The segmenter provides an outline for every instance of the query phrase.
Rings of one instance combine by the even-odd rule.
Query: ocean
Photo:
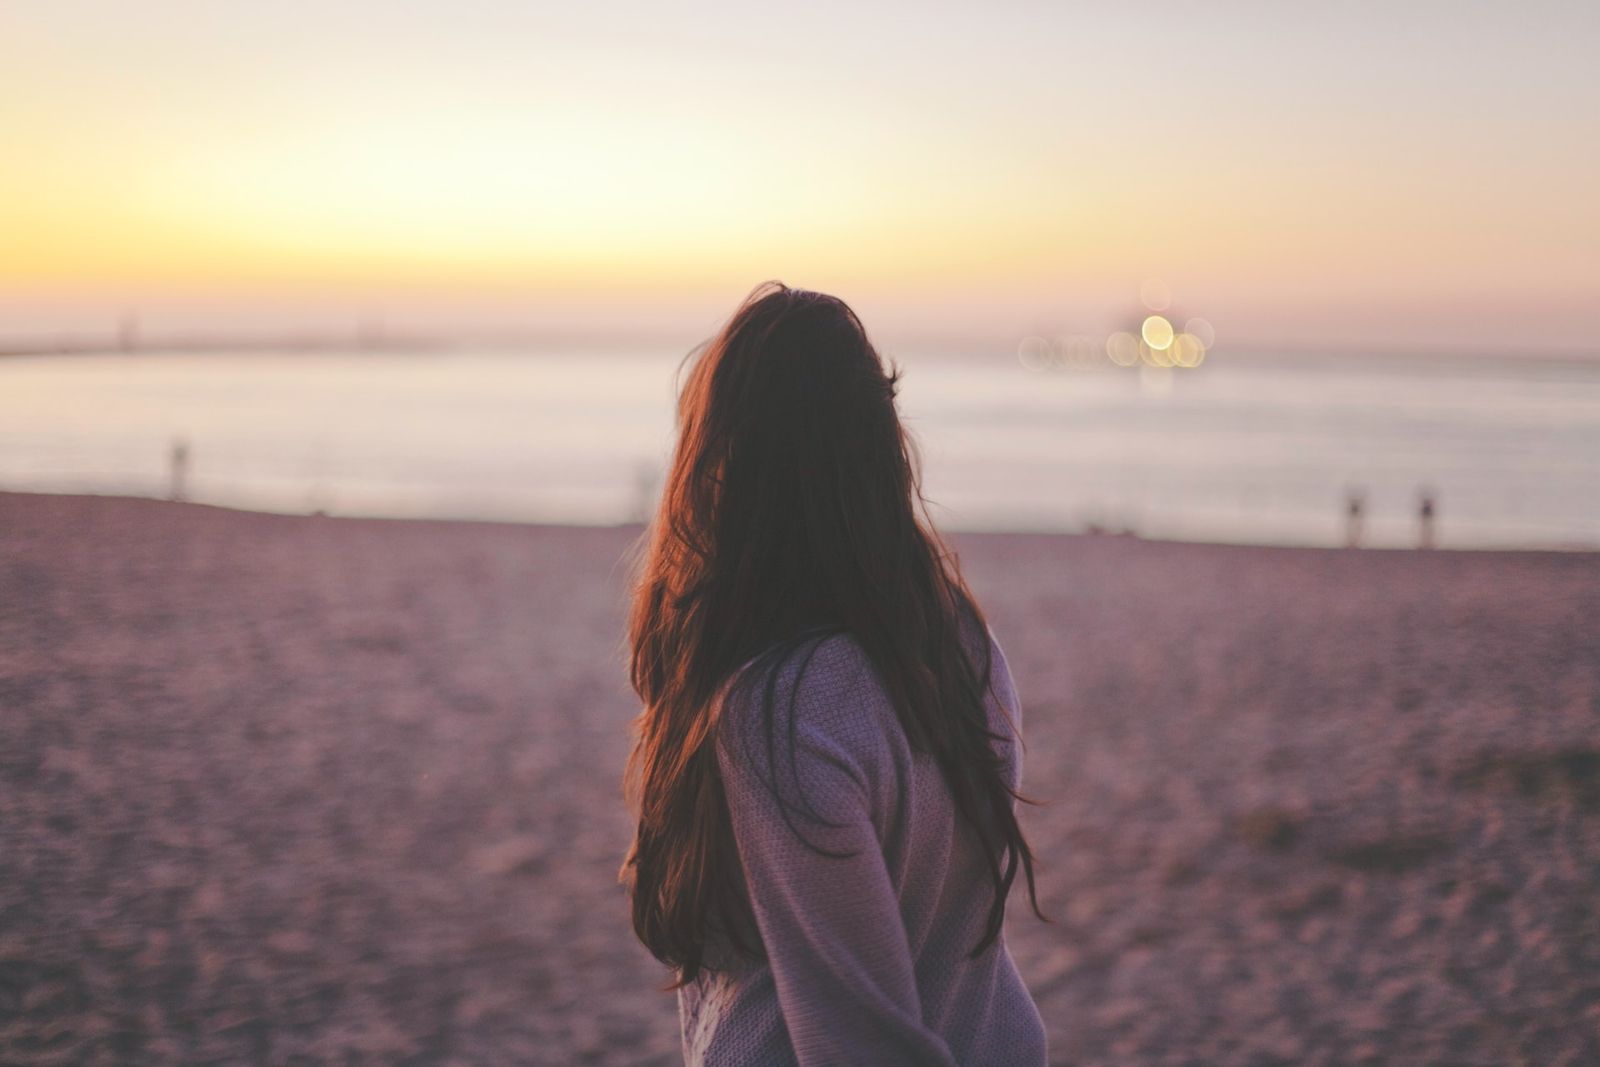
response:
[[[1439,547],[1600,548],[1600,363],[1361,355],[1211,355],[1196,368],[1118,367],[1109,363],[1035,370],[1011,353],[968,356],[890,352],[903,366],[901,413],[919,444],[930,511],[940,527],[959,530],[1100,531],[1156,538],[1249,543],[1335,545],[1347,541],[1347,498],[1362,496],[1361,543],[1399,548],[1419,542],[1421,495],[1433,498]],[[242,353],[150,352],[0,357],[0,490],[166,496],[173,492],[172,451],[180,439],[188,452],[182,492],[190,500],[269,511],[591,524],[634,522],[649,512],[671,449],[675,378],[682,351],[635,349],[558,352],[492,351]]]

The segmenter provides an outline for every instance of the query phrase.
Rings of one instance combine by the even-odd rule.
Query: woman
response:
[[[679,397],[679,441],[635,590],[630,628],[632,682],[644,702],[627,790],[638,811],[637,835],[622,869],[638,938],[676,974],[685,1056],[690,1064],[1034,1065],[1045,1062],[1044,1027],[1002,938],[1005,902],[1020,866],[1034,905],[1033,858],[1014,813],[1020,774],[1019,704],[1003,657],[951,557],[920,513],[918,478],[894,402],[899,372],[887,373],[854,313],[837,298],[771,283],[755,290],[695,362]]]

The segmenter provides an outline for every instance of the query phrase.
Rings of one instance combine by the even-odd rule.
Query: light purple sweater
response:
[[[770,763],[760,717],[761,684],[726,706],[717,753],[744,875],[767,960],[751,961],[718,947],[709,958],[732,971],[706,972],[678,992],[684,1054],[689,1067],[764,1067],[768,1065],[996,1065],[1034,1067],[1047,1062],[1043,1024],[1002,937],[974,960],[966,957],[982,935],[993,885],[970,829],[958,823],[949,790],[931,756],[912,752],[876,671],[853,638],[838,635],[823,642],[804,671],[795,705],[793,762],[801,795],[829,825],[793,809],[789,817],[814,845],[853,856],[835,859],[809,850],[785,823],[769,784],[776,769],[780,794],[793,800],[797,783],[789,761],[787,708],[803,652],[779,671],[775,712],[777,751]],[[1020,728],[1020,709],[1005,659],[990,633],[993,669],[989,708],[992,730],[1013,737],[1001,704]],[[1004,744],[1011,784],[1020,782],[1020,745]]]

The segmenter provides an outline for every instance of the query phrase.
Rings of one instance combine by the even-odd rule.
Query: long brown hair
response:
[[[986,623],[952,556],[927,520],[915,452],[894,408],[900,369],[885,367],[852,310],[837,298],[773,283],[756,288],[693,363],[678,400],[678,442],[656,516],[646,532],[630,618],[631,682],[643,702],[625,787],[639,814],[635,838],[622,868],[637,936],[684,984],[707,968],[706,943],[719,935],[748,953],[751,923],[717,762],[718,695],[741,667],[755,659],[771,669],[830,634],[850,634],[879,674],[912,748],[932,755],[949,787],[959,816],[976,831],[995,890],[979,954],[997,939],[1019,863],[1037,915],[1032,853],[1021,831],[985,707],[991,669]],[[772,689],[767,687],[763,725],[773,730]]]

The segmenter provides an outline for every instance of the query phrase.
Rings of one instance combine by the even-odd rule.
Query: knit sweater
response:
[[[853,638],[842,634],[823,641],[808,661],[803,651],[779,669],[774,691],[775,743],[770,751],[760,715],[764,684],[742,686],[725,704],[716,749],[743,875],[766,959],[757,961],[711,945],[707,956],[715,966],[678,990],[684,1057],[690,1067],[860,1064],[1036,1067],[1047,1060],[1043,1024],[1002,937],[973,960],[967,956],[980,940],[993,896],[992,881],[973,833],[957,816],[948,787],[931,756],[912,751],[877,672]],[[1020,782],[1020,705],[1003,655],[991,632],[992,683],[987,706],[1013,786]]]

